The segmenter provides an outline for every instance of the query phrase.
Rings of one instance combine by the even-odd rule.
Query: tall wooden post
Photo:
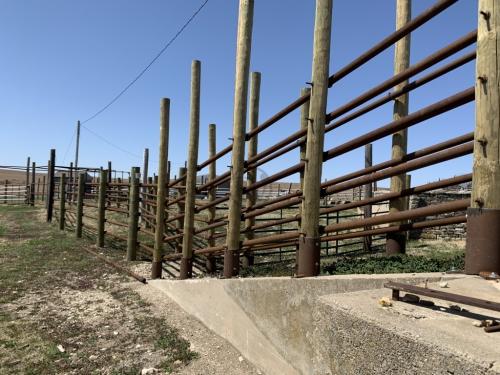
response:
[[[55,149],[50,149],[50,160],[48,174],[47,200],[47,223],[52,221],[53,214],[54,192],[55,165],[56,151]]]
[[[36,187],[35,183],[36,175],[36,163],[34,162],[32,162],[31,178],[30,191],[30,197],[29,201],[31,206],[35,206],[36,194],[36,190],[35,192]]]
[[[165,211],[166,189],[166,178],[168,155],[169,127],[170,105],[170,100],[166,98],[161,99],[160,118],[160,136],[159,159],[158,182],[157,186],[156,217],[155,240],[152,267],[152,278],[154,279],[161,278],[162,272],[163,241],[165,228]]]
[[[75,154],[75,159],[74,164],[75,170],[78,170],[79,153],[80,135],[80,125],[81,127],[80,121],[77,121],[76,134]]]
[[[27,158],[26,175],[26,182],[25,187],[26,185],[26,190],[25,203],[28,204],[30,203],[29,199],[30,197],[29,190],[31,185],[30,182],[30,157]]]
[[[396,43],[395,49],[394,66],[394,74],[396,75],[407,69],[410,65],[410,34],[409,34]],[[405,253],[406,245],[406,234],[403,232],[387,233],[386,250],[387,254]],[[392,135],[392,159],[399,159],[403,157],[407,154],[407,128]],[[396,19],[396,30],[407,24],[411,19],[411,0],[397,0]],[[394,100],[393,119],[398,120],[408,115],[409,109],[409,95],[407,92]],[[391,177],[390,192],[400,192],[405,189],[405,174]],[[389,207],[391,213],[397,212],[405,210],[405,197],[390,200]],[[394,90],[398,90],[407,85],[409,80],[407,80],[394,87]]]
[[[465,271],[469,274],[476,274],[483,271],[500,273],[500,122],[500,73],[498,69],[500,65],[500,8],[497,0],[478,0],[478,28],[475,93],[476,107],[476,116],[472,194],[471,199],[471,206],[467,212],[467,240],[465,264]]]
[[[129,208],[128,227],[127,250],[127,261],[135,261],[136,257],[138,241],[138,227],[139,211],[140,167],[131,167],[131,178],[129,194]]]
[[[108,183],[111,183],[112,181],[112,162],[110,161],[108,161]]]
[[[409,195],[405,197],[405,210],[410,210],[411,208],[411,196]],[[410,189],[411,187],[411,175],[407,173],[406,178],[405,187],[406,189]],[[409,230],[404,234],[406,235],[406,239],[407,241],[411,239],[410,238],[411,230]],[[411,223],[411,220],[407,220],[407,223]]]
[[[68,191],[68,196],[70,203],[74,200],[74,167],[73,162],[70,162],[69,172]]]
[[[245,141],[245,137],[247,106],[248,84],[250,62],[254,4],[254,0],[240,0],[239,13],[237,43],[233,122],[233,144],[231,166],[230,193],[226,247],[224,255],[224,277],[229,278],[239,273],[240,232],[243,185]]]
[[[368,168],[372,166],[372,159],[373,153],[372,148],[372,144],[367,144],[365,147],[365,168]],[[373,197],[372,183],[364,184],[364,199]],[[371,236],[365,236],[363,244],[364,250],[367,252],[371,250],[372,240]],[[372,217],[372,205],[371,204],[364,206],[364,218],[367,219]],[[365,230],[370,230],[372,227],[365,227]]]
[[[310,101],[308,100],[301,106],[300,115],[300,130],[307,130],[308,127],[310,106]],[[300,161],[306,161],[306,147],[307,137],[300,138],[305,142],[300,146],[299,158],[300,156]],[[299,245],[298,244],[296,248],[295,261],[295,273],[298,274]],[[300,190],[303,191],[304,187],[304,169],[300,173]],[[310,95],[311,91],[309,87],[304,87],[306,88],[302,88],[300,93],[301,97],[305,95]],[[300,231],[302,219],[297,220],[297,230]],[[301,218],[302,216],[302,206],[300,203],[298,208],[299,212]]]
[[[185,203],[181,201],[177,202],[178,214],[182,216],[176,220],[177,228],[179,232],[183,232],[184,228],[184,216],[183,216],[185,212]],[[183,187],[179,187],[178,189],[177,187],[178,197],[181,197],[186,195],[186,189]],[[184,177],[187,173],[187,168],[185,167],[180,167],[179,170],[179,178],[180,178]],[[178,253],[182,253],[182,241],[178,241],[176,244],[176,252]],[[182,186],[182,181],[181,184]]]
[[[148,182],[149,157],[149,148],[145,148],[144,150],[143,159],[143,169],[142,180],[143,184],[147,184]],[[142,191],[142,195],[143,193],[142,199],[140,205],[141,211],[143,211],[147,209],[146,200],[151,200],[151,197],[147,196],[148,188],[143,186]],[[146,227],[148,227],[147,223],[148,221],[147,220],[143,220],[142,216],[139,217],[140,222],[145,224]]]
[[[257,128],[259,121],[260,86],[261,82],[261,73],[257,72],[253,72],[251,76],[249,114],[249,132]],[[258,150],[258,136],[256,135],[248,140],[247,158],[249,159],[255,156]],[[254,239],[254,231],[247,229],[255,225],[255,217],[245,219],[246,239]],[[257,201],[257,189],[246,193],[246,207],[249,208],[255,205]],[[249,251],[243,254],[242,265],[244,267],[252,266],[254,263],[254,257],[253,252]],[[252,169],[247,172],[247,186],[250,186],[257,181],[257,169]]]
[[[330,41],[332,18],[332,0],[316,0],[316,6],[312,78],[312,83],[307,138],[302,209],[301,232],[299,240],[299,247],[297,276],[315,276],[319,274],[320,270],[319,214],[320,206],[320,192],[323,156],[325,118],[327,98],[330,56]]]
[[[79,173],[78,182],[77,197],[76,214],[76,218],[75,233],[77,238],[82,238],[83,216],[83,208],[85,192],[85,186],[87,174],[84,172]]]
[[[42,177],[42,182],[41,197],[42,203],[45,199],[45,191],[46,181],[46,177],[44,174]]]
[[[211,158],[216,155],[216,124],[210,124],[208,131],[208,140],[209,144],[208,149],[209,153],[208,157]],[[206,269],[207,273],[212,273],[216,272],[216,268],[215,257],[209,254],[206,259]],[[216,159],[209,164],[208,169],[208,181],[213,181],[216,177]],[[208,246],[211,247],[215,246],[215,240],[213,237],[215,234],[215,228],[211,228],[208,233]],[[208,223],[212,224],[215,219],[216,215],[216,206],[209,208],[208,215]],[[211,186],[208,191],[208,199],[211,204],[216,198],[216,188],[213,186]]]
[[[106,202],[108,179],[108,170],[101,170],[99,180],[98,205],[98,209],[97,232],[97,247],[104,247],[105,231],[105,218]]]
[[[192,266],[193,246],[195,206],[196,186],[196,177],[198,157],[199,137],[200,105],[200,62],[195,59],[192,63],[191,74],[190,125],[187,166],[186,185],[185,211],[184,220],[184,231],[182,239],[182,254],[180,272],[180,279],[192,278]]]
[[[59,229],[64,231],[65,227],[66,197],[66,174],[62,173],[60,177],[60,182],[59,193],[60,197],[59,218]]]

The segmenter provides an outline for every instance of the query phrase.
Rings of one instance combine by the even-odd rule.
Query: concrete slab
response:
[[[473,320],[492,319],[500,319],[500,313],[488,310],[462,305],[465,311],[458,311],[454,308],[450,308],[454,303],[423,297],[436,303],[435,307],[428,307],[400,302],[393,302],[393,307],[381,307],[378,302],[380,298],[391,295],[389,288],[324,296],[319,299],[322,304],[321,311],[330,316],[330,320],[324,323],[327,328],[326,343],[333,351],[329,359],[330,365],[335,373],[344,374],[360,373],[381,374],[500,374],[500,333],[486,333],[482,328],[472,326]],[[449,288],[443,289],[449,292],[500,302],[500,288],[498,283],[475,278],[448,280]],[[429,283],[428,288],[440,289],[436,283]]]
[[[196,317],[209,328],[230,342],[251,362],[267,374],[309,374],[358,373],[360,372],[339,372],[331,361],[331,353],[329,329],[331,312],[325,312],[326,305],[320,302],[320,297],[335,294],[355,291],[380,289],[387,280],[416,283],[426,280],[434,281],[455,279],[458,275],[446,275],[438,273],[425,274],[357,275],[330,276],[317,278],[291,279],[286,277],[280,278],[253,278],[222,280],[218,279],[203,279],[183,281],[163,280],[150,281],[152,286],[165,293],[189,313]]]

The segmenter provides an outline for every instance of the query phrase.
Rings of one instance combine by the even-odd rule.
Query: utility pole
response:
[[[74,163],[75,173],[78,173],[78,165],[79,151],[80,133],[80,121],[77,121],[76,138],[75,160]]]

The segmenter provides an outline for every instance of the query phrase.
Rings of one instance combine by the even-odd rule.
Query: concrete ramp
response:
[[[150,285],[165,293],[191,315],[195,316],[210,329],[230,342],[252,363],[266,374],[414,374],[487,374],[496,373],[493,364],[496,357],[500,362],[500,350],[496,349],[483,359],[477,350],[468,354],[465,348],[460,354],[452,345],[468,345],[454,342],[464,338],[451,332],[447,341],[423,340],[410,334],[413,328],[414,316],[393,316],[379,306],[374,296],[389,296],[391,291],[383,289],[383,284],[389,280],[416,284],[426,282],[457,279],[467,280],[472,278],[460,275],[431,274],[354,275],[296,279],[286,278],[202,279],[182,281],[162,280],[151,281]],[[374,310],[383,317],[379,320],[369,319]],[[464,317],[466,326],[472,327],[472,320]],[[435,333],[431,324],[427,329],[430,336]],[[473,327],[479,335],[486,334],[480,329]],[[350,301],[350,307],[346,307],[344,301]]]

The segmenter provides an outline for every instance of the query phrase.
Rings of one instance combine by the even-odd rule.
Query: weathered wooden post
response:
[[[372,166],[372,159],[373,155],[372,144],[367,144],[365,147],[365,168],[368,168]],[[364,184],[364,199],[367,199],[373,197],[372,183]],[[372,239],[369,235],[364,237],[363,248],[365,252],[371,251]],[[372,206],[373,205],[369,204],[364,207],[364,218],[367,219],[372,217]],[[369,226],[364,229],[369,230],[372,228]]]
[[[406,70],[410,65],[410,44],[411,38],[409,34],[396,43],[395,47],[394,68],[394,74],[396,75]],[[387,233],[386,248],[386,253],[390,254],[405,253],[406,247],[406,234],[402,232]],[[392,139],[392,159],[399,159],[403,157],[407,154],[407,142],[408,134],[407,129],[405,129],[393,134]],[[411,0],[397,0],[396,19],[396,30],[407,24],[411,19]],[[394,100],[393,119],[397,120],[407,116],[409,111],[409,95],[407,92]],[[406,181],[405,174],[391,177],[390,188],[392,192],[400,192],[404,190]],[[405,205],[406,199],[403,197],[389,200],[389,208],[391,213],[397,212],[405,210]],[[394,91],[400,89],[408,84],[407,80],[394,87]]]
[[[253,72],[251,75],[249,121],[249,132],[258,127],[259,117],[260,89],[261,79],[261,72]],[[258,134],[249,139],[248,143],[247,158],[248,160],[256,155],[258,150]],[[248,229],[255,225],[255,217],[245,219],[246,237],[247,240],[255,239],[254,231]],[[254,256],[252,251],[248,251],[243,254],[242,261],[242,267],[248,267],[254,265]],[[246,193],[246,207],[249,208],[255,205],[257,201],[257,189]],[[247,186],[250,186],[257,181],[257,169],[252,169],[247,172]]]
[[[25,203],[28,204],[30,203],[30,197],[29,190],[31,185],[30,182],[30,157],[27,158],[26,173],[26,189]]]
[[[60,197],[59,216],[59,229],[64,231],[65,227],[65,217],[66,207],[65,209],[66,203],[66,175],[65,173],[61,173],[60,178],[59,193]]]
[[[145,148],[144,150],[143,159],[143,170],[142,181],[144,185],[148,183],[148,179],[149,157],[149,148]],[[148,188],[143,186],[141,190],[143,195],[141,200],[140,207],[141,211],[146,211],[147,207],[146,201],[151,200],[151,199],[152,198],[147,195],[148,191]],[[147,223],[148,221],[147,220],[143,220],[142,216],[139,217],[140,222],[145,224],[145,227],[148,227]]]
[[[41,197],[42,203],[45,199],[45,191],[46,181],[46,177],[44,174],[42,177],[42,182]]]
[[[233,122],[233,143],[231,164],[230,197],[228,208],[228,221],[226,245],[226,249],[224,253],[224,277],[229,278],[239,273],[240,232],[242,200],[244,165],[245,138],[249,69],[250,65],[251,45],[253,21],[254,4],[254,0],[240,0],[239,9],[236,62]]]
[[[209,147],[208,145],[209,158],[213,158],[216,154],[216,124],[210,124],[208,130],[208,137]],[[210,254],[206,258],[206,269],[207,273],[216,273],[216,266],[215,257]],[[208,167],[208,181],[213,181],[216,177],[216,160],[213,160]],[[208,223],[211,224],[214,222],[216,215],[216,207],[214,206],[209,208],[208,215]],[[215,228],[211,228],[208,233],[208,246],[211,247],[215,246],[215,240],[213,237],[215,234]],[[208,191],[208,199],[211,204],[216,198],[216,188],[213,186],[211,186]]]
[[[478,30],[475,91],[476,109],[475,142],[474,147],[473,184],[472,188],[471,205],[467,212],[467,239],[465,265],[465,273],[470,274],[477,274],[483,271],[500,273],[500,122],[500,73],[498,69],[500,65],[500,8],[496,0],[479,0]]]
[[[411,208],[411,196],[409,195],[405,197],[405,210],[410,210]],[[411,187],[411,176],[410,174],[406,174],[405,189],[410,189]],[[409,230],[404,234],[406,235],[406,239],[407,241],[411,239],[410,238],[411,230]],[[407,220],[407,223],[411,223],[411,220]]]
[[[302,209],[301,234],[299,238],[299,247],[297,277],[319,275],[320,269],[319,213],[320,205],[320,190],[323,158],[324,136],[325,118],[328,86],[330,53],[330,41],[332,18],[332,0],[316,0],[316,6],[312,78],[312,83],[307,138]]]
[[[108,183],[111,183],[112,181],[112,162],[110,161],[108,161],[108,174],[107,179],[108,177]]]
[[[138,241],[138,231],[139,209],[140,169],[139,167],[131,167],[131,180],[129,194],[129,207],[127,249],[127,261],[135,261],[136,257]]]
[[[36,178],[36,162],[32,162],[32,171],[30,189],[30,197],[29,201],[31,206],[35,206],[36,194],[35,190],[36,188],[35,180]]]
[[[108,170],[101,170],[99,180],[98,204],[97,237],[97,247],[104,247],[105,231],[105,218],[106,202],[108,179]]]
[[[200,61],[195,60],[192,62],[191,75],[190,119],[190,125],[187,166],[186,185],[185,211],[184,220],[184,230],[182,240],[182,254],[180,272],[180,279],[192,278],[192,267],[193,245],[195,206],[196,188],[196,177],[198,157],[199,137],[200,105]]]
[[[47,222],[51,222],[53,215],[54,193],[55,168],[56,149],[50,149],[50,160],[48,174],[47,200]]]
[[[84,173],[79,173],[78,182],[77,196],[76,215],[75,233],[77,238],[82,238],[83,216],[83,208],[85,192],[85,186],[87,173],[83,172]]]
[[[301,106],[300,117],[300,130],[307,130],[308,126],[310,106],[310,101],[308,100]],[[306,144],[308,138],[304,137],[300,140],[304,142],[300,145],[300,152],[299,154],[301,162],[305,162],[306,158]],[[295,273],[298,274],[299,247],[297,244],[295,258]],[[300,190],[303,191],[304,187],[304,170],[300,170]],[[310,88],[306,87],[301,89],[301,97],[305,95],[310,95],[311,91]],[[302,219],[300,218],[297,222],[297,230],[300,231]],[[302,204],[299,204],[299,214],[302,218]]]
[[[166,189],[166,178],[168,155],[169,127],[170,101],[167,97],[161,100],[160,117],[160,136],[159,159],[158,176],[156,210],[156,221],[155,238],[152,267],[152,278],[154,279],[161,278],[162,272],[163,243],[165,224],[165,211]]]
[[[182,216],[180,215],[184,215],[185,211],[185,206],[184,202],[180,201],[177,204],[178,212],[179,216],[181,216],[180,218],[176,220],[177,228],[179,232],[183,232],[184,228],[184,217]],[[179,187],[178,189],[177,187],[178,197],[186,196],[185,195],[187,190],[183,187]],[[179,167],[179,178],[181,178],[185,176],[187,172],[187,168],[183,167]],[[178,253],[182,253],[182,241],[177,241],[176,246],[176,252]],[[183,183],[184,182],[179,183],[182,185]]]

